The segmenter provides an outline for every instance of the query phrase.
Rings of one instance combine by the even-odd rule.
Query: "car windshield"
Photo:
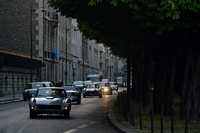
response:
[[[66,95],[66,93],[64,89],[58,89],[46,88],[44,89],[39,89],[37,95],[39,97],[65,97]]]
[[[67,92],[67,96],[69,97],[71,96],[75,96],[77,95],[73,92]]]
[[[77,90],[77,87],[75,86],[62,86],[66,89],[64,90]]]
[[[41,83],[34,83],[32,84],[28,84],[26,87],[26,89],[34,89],[42,87],[44,87],[46,86]]]
[[[111,82],[108,84],[112,85],[116,85],[116,83],[115,82]]]
[[[107,83],[99,83],[99,86],[102,87],[109,86],[109,84]]]
[[[74,84],[72,85],[83,85],[83,81],[76,81],[72,83]]]
[[[104,87],[105,85],[105,83],[99,83],[100,88],[101,87]]]
[[[89,84],[88,83],[87,88],[99,88],[99,85],[97,84]]]
[[[84,81],[84,84],[88,84],[92,82],[91,81]]]

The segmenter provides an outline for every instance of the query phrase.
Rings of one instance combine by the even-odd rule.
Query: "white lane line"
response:
[[[22,130],[32,122],[31,120],[30,122],[25,125],[24,124],[24,128],[23,126],[20,131],[17,132],[20,133],[21,133]]]

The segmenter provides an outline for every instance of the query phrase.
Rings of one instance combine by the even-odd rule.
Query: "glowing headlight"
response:
[[[108,88],[104,88],[104,91],[108,91]]]

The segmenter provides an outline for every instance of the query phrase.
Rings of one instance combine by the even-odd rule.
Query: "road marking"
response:
[[[22,130],[32,122],[32,120],[28,123],[23,127],[22,127],[20,131],[17,132],[20,133],[21,133]]]

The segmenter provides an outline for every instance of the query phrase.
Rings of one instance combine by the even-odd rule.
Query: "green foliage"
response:
[[[101,42],[110,47],[114,47],[110,49],[112,49],[114,54],[124,57],[122,50],[120,48],[124,40],[129,36],[133,37],[133,41],[144,40],[141,35],[148,33],[151,37],[153,42],[157,42],[157,35],[161,35],[165,32],[172,31],[181,28],[189,28],[195,32],[198,32],[200,24],[198,15],[200,8],[200,4],[198,1],[186,0],[163,0],[159,1],[155,0],[148,1],[150,0],[80,0],[82,1],[74,0],[50,0],[48,3],[64,16],[69,17],[76,18],[78,22],[78,26],[79,30],[83,33],[83,35],[90,39],[94,39],[98,42]],[[141,33],[142,30],[145,33]]]

